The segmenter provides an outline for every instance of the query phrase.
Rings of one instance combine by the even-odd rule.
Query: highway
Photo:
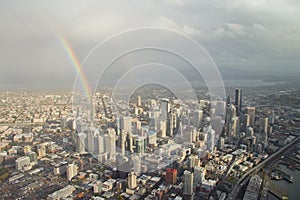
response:
[[[235,200],[239,192],[242,187],[247,181],[249,179],[249,175],[260,170],[263,167],[269,162],[273,160],[274,159],[279,159],[283,153],[284,153],[300,139],[300,136],[299,136],[296,138],[291,142],[283,147],[278,151],[270,156],[266,159],[250,170],[241,177],[234,185],[230,193],[228,194],[227,199],[228,200]]]

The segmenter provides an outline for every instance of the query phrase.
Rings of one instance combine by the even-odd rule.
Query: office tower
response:
[[[153,131],[149,131],[146,133],[147,139],[147,145],[151,145],[152,147],[155,146],[153,147],[157,146],[157,133]]]
[[[246,107],[246,112],[249,116],[249,126],[253,128],[254,128],[255,122],[255,107]]]
[[[166,170],[166,174],[165,179],[166,183],[173,184],[175,184],[177,180],[177,170],[172,168],[167,168]]]
[[[104,137],[102,135],[99,135],[95,136],[95,151],[97,154],[101,154],[104,153]]]
[[[198,129],[201,125],[203,117],[203,111],[201,110],[195,110],[193,114],[193,126],[197,128]]]
[[[110,154],[109,155],[110,158],[114,158],[116,154],[116,134],[115,129],[111,128],[108,128],[106,132],[105,141],[105,151]]]
[[[206,172],[205,168],[199,166],[195,166],[194,171],[194,186],[201,185],[205,179],[205,176]]]
[[[94,135],[91,130],[87,135],[87,143],[86,141],[87,145],[87,150],[89,153],[93,153],[94,149]]]
[[[176,114],[171,112],[167,115],[167,120],[166,135],[172,137],[174,133],[174,129],[176,128],[176,123],[177,121]]]
[[[274,125],[275,121],[275,114],[273,109],[269,118],[269,123],[272,127]]]
[[[191,169],[195,167],[195,156],[194,155],[190,155],[188,158],[188,168]]]
[[[219,151],[220,149],[220,151],[224,150],[225,142],[225,138],[224,137],[220,137],[218,141],[217,147]]]
[[[217,101],[216,110],[216,115],[219,116],[226,114],[225,113],[226,106],[226,102],[222,101]]]
[[[269,145],[268,144],[268,125],[269,125],[268,121],[268,117],[262,117],[261,119],[260,117],[259,131],[261,138],[261,139],[265,146]]]
[[[133,119],[131,124],[132,124],[133,133],[135,134],[139,134],[141,130],[141,122],[137,119]]]
[[[153,131],[156,131],[157,129],[158,123],[158,119],[154,117],[151,117],[150,120],[149,129]]]
[[[212,153],[214,152],[215,142],[215,132],[212,128],[211,126],[207,126],[203,128],[203,132],[207,134],[207,139],[206,146],[208,151]]]
[[[72,163],[70,164],[68,164],[67,169],[67,180],[70,181],[71,181],[72,178],[77,175],[78,171],[78,168],[76,164]]]
[[[186,127],[185,130],[184,128],[182,132],[183,136],[183,141],[189,143],[196,142],[196,137],[197,131],[195,127],[191,126],[188,126],[190,127]]]
[[[146,149],[145,140],[147,138],[143,137],[139,137],[136,139],[136,143],[135,147],[136,145],[135,150],[135,152],[140,154],[145,153]]]
[[[239,116],[242,110],[242,90],[240,89],[235,89],[235,105],[237,113],[238,117]]]
[[[226,103],[226,107],[229,107],[231,104],[231,100],[230,96],[227,96]]]
[[[21,157],[15,160],[16,171],[17,170],[24,170],[25,167],[30,165],[30,158],[26,156],[22,156],[24,157]]]
[[[75,144],[76,150],[79,154],[83,154],[86,153],[86,134],[84,133],[78,133],[77,137],[76,135],[76,140]]]
[[[159,121],[158,124],[158,130],[160,134],[159,133],[160,137],[164,138],[165,136],[166,138],[166,122],[164,121]]]
[[[120,129],[126,132],[131,134],[132,132],[132,130],[131,117],[127,116],[123,116],[121,117],[120,118]]]
[[[141,107],[141,96],[137,96],[137,106],[140,107]]]
[[[161,100],[161,111],[162,109],[161,114],[161,116],[163,120],[166,120],[167,118],[168,113],[171,111],[170,102],[170,100],[165,98]]]
[[[241,131],[246,132],[247,128],[250,124],[250,116],[247,114],[243,114],[243,116],[242,114],[240,118],[241,120]]]
[[[127,134],[125,131],[121,131],[120,135],[118,136],[118,140],[117,145],[119,149],[119,151],[123,157],[125,154],[125,150],[126,150],[125,146]]]
[[[125,147],[126,151],[133,152],[133,141],[132,134],[127,134]]]
[[[131,189],[135,189],[137,187],[137,183],[136,179],[137,177],[135,172],[131,172],[130,174],[129,172],[128,179],[128,188]]]
[[[132,157],[133,165],[133,170],[136,174],[140,174],[141,172],[141,157],[137,155],[135,155]]]
[[[234,120],[236,120],[236,108],[232,105],[231,105],[226,108],[226,116],[225,123],[226,133],[225,131],[226,136],[231,137],[233,136]]]
[[[224,125],[224,121],[223,121],[221,116],[218,116],[214,117],[211,121],[212,128],[213,128],[218,136],[221,135]]]
[[[264,133],[267,134],[268,132],[268,117],[261,117],[259,121],[259,131],[260,133]]]
[[[183,194],[188,196],[192,196],[193,194],[193,187],[194,177],[193,173],[192,173],[189,171],[185,170],[184,173],[184,183]]]
[[[232,125],[231,130],[229,135],[233,138],[237,136],[238,133],[240,133],[240,124],[239,117],[235,116],[237,117],[233,117],[232,120]]]

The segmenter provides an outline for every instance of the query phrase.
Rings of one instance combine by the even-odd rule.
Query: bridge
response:
[[[299,135],[297,138],[296,138],[291,142],[283,147],[278,151],[275,153],[274,153],[266,159],[250,170],[243,175],[234,185],[231,191],[228,195],[227,200],[235,200],[238,194],[242,187],[245,183],[245,180],[251,175],[254,173],[256,173],[264,167],[265,165],[274,160],[278,160],[281,156],[283,154],[299,141],[300,137]]]

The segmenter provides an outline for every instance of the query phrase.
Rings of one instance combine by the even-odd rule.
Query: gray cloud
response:
[[[251,74],[275,75],[282,72],[287,75],[299,73],[300,33],[300,3],[296,0],[275,0],[271,2],[264,0],[254,0],[250,1],[230,0],[221,1],[213,0],[198,1],[194,0],[187,1],[183,0],[119,1],[79,1],[67,0],[54,2],[46,1],[25,0],[17,3],[13,1],[0,1],[0,8],[0,70],[0,87],[45,86],[71,86],[76,72],[58,39],[58,35],[62,34],[70,41],[78,58],[82,61],[92,47],[111,35],[127,29],[145,26],[156,26],[173,29],[187,34],[194,38],[206,48],[225,75],[234,70]]]

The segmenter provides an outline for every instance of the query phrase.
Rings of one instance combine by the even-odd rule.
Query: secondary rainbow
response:
[[[81,64],[76,55],[71,45],[67,39],[61,34],[60,34],[58,38],[63,47],[72,63],[80,79],[83,86],[83,88],[90,101],[91,99],[91,95],[92,93],[91,88],[84,72],[82,69],[82,68]]]

